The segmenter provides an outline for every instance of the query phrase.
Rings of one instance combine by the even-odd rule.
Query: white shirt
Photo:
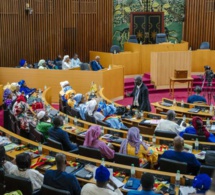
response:
[[[158,130],[168,131],[175,132],[177,134],[179,134],[179,132],[183,131],[185,127],[182,127],[180,126],[176,123],[172,121],[164,119],[161,119],[156,128],[155,131]]]
[[[41,66],[40,65],[38,69],[47,69],[47,67]]]
[[[62,63],[62,68],[63,70],[70,69],[71,68],[69,63],[68,63],[64,61]]]
[[[80,59],[78,58],[76,59],[72,58],[71,61],[71,65],[72,69],[74,67],[79,67],[81,62],[80,63]]]
[[[96,120],[98,120],[103,121],[105,118],[103,114],[99,112],[95,111],[93,115]]]
[[[117,189],[113,191],[109,189],[105,188],[100,188],[95,185],[96,184],[87,183],[89,184],[85,184],[82,189],[81,191],[81,195],[123,195],[121,191],[117,188]]]
[[[44,176],[36,170],[32,169],[28,169],[25,171],[19,171],[17,166],[13,164],[12,163],[7,161],[8,162],[4,163],[4,168],[6,172],[6,173],[16,175],[14,176],[18,176],[30,179],[32,183],[33,187],[33,190],[40,189],[43,183],[43,180]]]

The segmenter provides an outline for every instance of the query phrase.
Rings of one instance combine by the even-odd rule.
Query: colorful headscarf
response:
[[[102,110],[105,117],[112,115],[116,113],[116,107],[114,105],[110,104],[111,105],[108,105]]]
[[[128,130],[127,139],[124,140],[121,144],[120,151],[118,152],[125,154],[127,154],[127,145],[128,143],[133,147],[135,148],[135,154],[138,154],[140,147],[140,145],[144,145],[143,146],[147,151],[148,147],[145,142],[141,141],[140,142],[140,138],[139,129],[136,127],[132,127]]]
[[[13,93],[17,88],[19,85],[20,84],[13,82],[15,83],[11,83],[10,88]]]
[[[72,90],[72,87],[71,86],[67,86],[63,88],[63,92],[65,93],[69,90]]]
[[[37,114],[37,118],[40,120],[45,116],[46,112],[45,111],[41,111]]]
[[[200,174],[196,176],[193,181],[193,187],[197,189],[197,193],[204,193],[208,190],[210,189],[211,183],[211,178],[206,174]]]
[[[26,60],[22,59],[21,59],[19,63],[20,67],[23,67],[26,62]]]
[[[95,178],[98,182],[104,182],[108,181],[110,177],[110,173],[108,169],[102,165],[101,165],[96,169]]]
[[[63,88],[67,85],[69,85],[69,82],[67,81],[64,81],[60,82],[61,89],[62,88]]]
[[[22,86],[25,84],[25,80],[21,80],[18,82],[19,86],[23,87]]]
[[[44,62],[46,65],[46,61],[43,59],[41,59],[38,64],[39,68],[41,66],[43,66]]]
[[[10,94],[12,94],[12,91],[11,90],[7,88],[7,89],[4,90],[3,98],[4,100],[7,99]]]
[[[86,146],[90,146],[88,147],[92,146],[93,142],[98,139],[101,133],[101,129],[100,126],[92,125],[94,126],[91,126],[88,130],[86,134],[84,144],[82,145]]]
[[[71,96],[73,93],[75,96],[76,92],[76,91],[72,89],[70,90],[68,90],[65,95],[65,98],[68,100]]]
[[[25,102],[26,104],[26,100],[24,96],[22,95],[21,95],[17,97],[16,102],[20,103],[21,102]]]
[[[197,130],[198,132],[197,120],[200,120],[202,125],[202,130],[204,133],[207,139],[210,135],[210,134],[207,130],[203,124],[203,122],[201,118],[199,117],[193,117],[192,120],[192,124],[196,131],[196,134],[198,134]]]
[[[97,102],[94,98],[93,100],[91,100],[88,102],[86,110],[87,110],[88,115],[92,116],[97,104]]]
[[[73,100],[77,101],[76,102],[76,104],[79,104],[81,102],[83,95],[79,93],[77,94],[73,97]]]
[[[63,63],[68,57],[69,59],[69,55],[65,55],[63,59]]]

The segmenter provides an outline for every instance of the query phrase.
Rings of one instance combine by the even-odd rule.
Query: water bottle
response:
[[[183,119],[182,119],[185,123],[186,121],[186,115],[183,115]]]
[[[131,164],[131,168],[130,173],[131,171],[131,177],[134,178],[135,178],[135,169],[134,164]]]
[[[74,121],[74,125],[77,126],[77,117],[75,115]]]
[[[42,145],[43,144],[39,143],[38,148],[38,154],[41,155],[42,155]]]
[[[48,89],[47,88],[46,84],[44,87],[44,90]]]
[[[175,186],[178,187],[180,186],[180,170],[177,170],[177,171],[175,179]]]
[[[140,134],[139,138],[140,136],[140,140],[142,143],[143,139],[143,138],[141,134]]]
[[[213,104],[211,104],[210,107],[210,112],[212,115],[213,109]]]
[[[38,98],[42,98],[42,92],[40,88],[38,91]]]
[[[196,138],[195,145],[195,150],[198,151],[199,147],[199,143],[198,138]]]
[[[116,50],[114,50],[114,54],[116,54]]]
[[[181,107],[184,107],[184,102],[182,98],[181,103]]]
[[[173,106],[176,106],[176,99],[174,98],[173,102]]]
[[[101,166],[102,164],[105,168],[105,160],[106,159],[102,158],[101,162]]]
[[[211,119],[207,118],[206,122],[206,126],[209,130],[211,125],[210,123],[210,120]]]
[[[154,147],[156,144],[156,137],[154,133],[153,136],[152,140]]]
[[[68,124],[68,117],[69,116],[65,115],[64,122],[64,124]]]
[[[101,126],[101,134],[104,135],[104,128],[105,127]]]

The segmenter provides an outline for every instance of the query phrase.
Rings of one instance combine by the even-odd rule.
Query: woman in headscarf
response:
[[[3,99],[4,103],[7,108],[10,106],[11,106],[12,102],[13,102],[12,97],[12,91],[11,90],[7,88],[7,89],[4,90]]]
[[[61,84],[60,85],[62,89],[60,92],[61,98],[61,99],[63,102],[67,102],[67,99],[65,98],[65,94],[67,91],[72,90],[72,88],[69,83],[68,81],[63,81],[59,83]]]
[[[27,62],[25,59],[21,59],[19,63],[21,69],[29,69]]]
[[[16,101],[13,106],[13,109],[12,110],[15,117],[20,123],[20,135],[27,138],[28,137],[29,129],[28,116],[27,118],[28,104],[26,102],[25,96],[21,95],[17,97]]]
[[[158,157],[158,156],[157,152],[148,147],[146,143],[140,139],[139,129],[136,127],[132,127],[128,130],[127,139],[123,140],[123,141],[121,144],[120,151],[119,151],[120,153],[130,155],[139,157],[141,163],[143,164],[148,161],[150,162],[152,166],[156,163],[157,163]]]
[[[10,89],[12,92],[12,99],[14,100],[19,96],[21,95],[20,91],[20,87],[19,84],[14,82],[15,83],[11,83],[10,88]]]
[[[71,107],[73,108],[75,104],[75,100],[73,100],[73,98],[76,94],[76,91],[72,89],[70,90],[68,90],[65,94],[65,99],[67,100],[67,104]]]
[[[46,61],[43,59],[41,59],[38,64],[38,69],[48,69],[46,65]]]
[[[36,90],[36,88],[29,88],[26,83],[25,80],[20,80],[18,83],[20,87],[20,91],[22,94],[23,92],[25,96],[29,96],[35,92]]]
[[[103,156],[108,159],[113,159],[114,157],[114,150],[109,147],[113,147],[111,146],[107,146],[104,142],[99,140],[99,138],[101,134],[101,130],[100,126],[91,126],[88,130],[85,137],[84,146],[95,148],[99,149],[102,155]]]
[[[71,67],[70,63],[71,65],[71,62],[69,56],[70,55],[65,55],[62,62],[62,69],[64,70],[72,68]]]
[[[213,142],[215,142],[215,136],[207,130],[205,126],[204,127],[203,122],[201,118],[199,117],[193,117],[192,120],[192,125],[194,126],[191,126],[187,127],[184,131],[180,132],[180,135],[182,138],[184,133],[193,134],[201,136],[205,136],[206,137],[208,141]]]

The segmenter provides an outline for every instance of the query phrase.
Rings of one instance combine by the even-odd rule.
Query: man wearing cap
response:
[[[39,121],[36,127],[37,130],[43,134],[45,139],[49,138],[48,137],[48,131],[52,126],[52,124],[47,122],[48,118],[48,117],[45,111],[41,111],[37,114],[37,118]]]
[[[207,190],[208,191],[210,189],[211,183],[211,178],[206,174],[200,174],[196,176],[193,181],[193,186],[196,190],[197,194],[205,194]]]
[[[133,101],[131,109],[132,108],[136,108],[140,111],[146,111],[150,112],[151,110],[151,108],[148,95],[148,90],[147,86],[143,83],[142,78],[141,76],[137,76],[135,79],[135,86],[131,94],[128,93],[125,95],[133,97]]]
[[[188,103],[192,103],[200,101],[201,102],[205,102],[206,104],[206,100],[205,97],[204,97],[200,95],[202,91],[202,88],[200,86],[196,86],[194,90],[195,94],[188,97],[187,101]]]
[[[122,193],[116,185],[110,178],[110,174],[109,170],[105,167],[101,165],[101,166],[96,169],[95,177],[96,181],[96,184],[89,183],[84,185],[81,191],[81,195],[122,195]],[[109,183],[110,187],[114,189],[110,189],[108,186]]]

